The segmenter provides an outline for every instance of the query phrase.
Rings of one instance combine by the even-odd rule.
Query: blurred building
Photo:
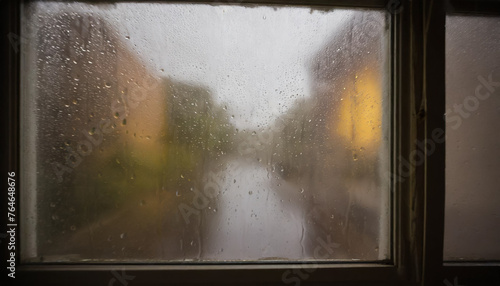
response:
[[[341,258],[356,258],[366,260],[384,259],[388,245],[389,205],[388,182],[382,180],[383,173],[388,170],[389,154],[388,129],[389,111],[388,44],[383,32],[386,27],[386,20],[382,14],[355,14],[344,22],[330,39],[313,56],[310,66],[312,97],[297,103],[281,120],[284,147],[280,155],[284,177],[297,183],[309,191],[309,197],[305,199],[305,211],[312,222],[310,237],[324,237],[330,235],[345,248],[348,254]]]
[[[131,258],[158,259],[183,257],[190,247],[198,251],[198,245],[187,244],[182,253],[176,248],[180,240],[195,236],[196,232],[187,228],[178,213],[177,206],[182,200],[190,201],[194,195],[188,189],[195,187],[206,161],[215,154],[226,151],[230,127],[224,110],[213,103],[212,96],[206,88],[174,81],[162,76],[162,72],[145,65],[129,42],[129,35],[119,33],[101,17],[87,13],[65,11],[41,18],[36,34],[36,51],[32,51],[36,62],[36,87],[31,95],[36,101],[36,137],[33,143],[36,151],[36,194],[29,197],[32,206],[29,215],[35,217],[30,226],[31,245],[36,245],[38,255],[47,260]]]

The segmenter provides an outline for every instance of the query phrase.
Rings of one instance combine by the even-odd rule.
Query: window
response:
[[[33,250],[22,254],[26,261],[63,262],[106,261],[219,261],[386,260],[390,259],[389,212],[389,183],[381,177],[389,170],[389,124],[388,22],[384,11],[269,6],[249,7],[225,5],[148,3],[119,3],[105,9],[95,4],[34,2],[25,6],[23,13],[31,45],[25,45],[21,99],[32,102],[24,108],[26,127],[34,130],[22,143],[29,152],[26,160],[35,162],[24,171],[36,187],[36,194],[27,194],[25,212],[26,242]],[[336,249],[317,251],[323,241]]]
[[[444,260],[498,260],[500,256],[500,232],[497,228],[500,224],[499,208],[500,196],[497,185],[499,169],[498,138],[497,134],[500,105],[499,97],[495,91],[498,87],[500,50],[492,47],[500,43],[499,33],[500,17],[468,16],[448,16],[447,21],[447,93],[447,137],[446,188],[447,192],[444,251]],[[472,35],[478,40],[472,41],[468,38]]]
[[[447,55],[445,13],[497,12],[497,5],[486,1],[459,1],[441,5],[431,1],[358,1],[248,1],[209,5],[201,3],[128,3],[9,2],[3,18],[10,46],[6,54],[8,75],[1,86],[10,97],[3,111],[9,120],[8,169],[21,183],[15,193],[18,243],[15,254],[16,281],[23,283],[121,284],[196,283],[225,283],[315,285],[338,282],[354,285],[455,285],[498,285],[498,263],[489,258],[473,265],[449,261],[451,257],[469,257],[449,253],[450,208],[445,208],[445,188],[449,192],[450,173],[445,160],[461,160],[442,138],[449,135],[444,115],[451,96],[445,92]]]

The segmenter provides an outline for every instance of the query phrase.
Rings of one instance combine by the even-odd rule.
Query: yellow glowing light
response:
[[[336,119],[336,129],[337,135],[344,139],[350,148],[358,149],[362,148],[373,151],[379,147],[381,138],[382,111],[381,102],[382,89],[379,77],[373,72],[367,71],[356,75],[354,81],[342,92],[341,96],[343,99],[340,103],[339,115]]]

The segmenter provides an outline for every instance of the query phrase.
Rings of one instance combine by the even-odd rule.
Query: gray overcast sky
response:
[[[278,8],[267,6],[262,6],[255,8],[228,5],[220,6],[200,4],[163,4],[127,3],[94,5],[42,3],[41,9],[53,14],[57,10],[89,12],[97,13],[109,21],[152,70],[161,75],[207,87],[211,90],[216,102],[226,105],[230,114],[234,115],[233,122],[238,129],[255,128],[270,124],[290,107],[295,100],[309,96],[309,79],[308,62],[325,42],[331,37],[337,27],[352,15],[352,11],[338,9],[327,12],[314,10],[304,7],[290,7]]]

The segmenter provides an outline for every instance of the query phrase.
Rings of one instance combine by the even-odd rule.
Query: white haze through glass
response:
[[[500,124],[500,17],[480,17],[448,16],[446,22],[446,108],[446,201],[444,251],[444,259],[457,261],[470,260],[500,260],[500,148],[500,137],[498,132]]]

